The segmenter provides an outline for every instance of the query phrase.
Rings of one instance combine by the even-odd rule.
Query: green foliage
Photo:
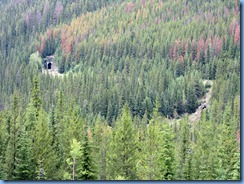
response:
[[[30,61],[29,63],[32,70],[36,72],[41,71],[43,65],[42,62],[42,58],[40,57],[38,52],[31,54],[30,57]]]
[[[147,128],[147,130],[145,138],[146,139],[142,144],[144,145],[140,154],[140,158],[137,165],[137,169],[139,177],[140,178],[144,180],[157,180],[161,179],[160,177],[162,174],[160,170],[162,164],[163,164],[160,160],[160,156],[161,152],[160,147],[161,142],[160,135],[160,128],[158,124],[159,123],[150,122]]]
[[[190,135],[190,125],[188,121],[187,121],[185,117],[180,123],[180,129],[177,137],[178,139],[178,145],[176,146],[177,150],[176,149],[178,157],[177,158],[177,163],[179,164],[176,170],[176,179],[181,180],[190,180],[192,179],[192,175],[191,174],[193,170],[192,169],[192,153],[193,153],[191,144]]]
[[[37,168],[36,173],[37,177],[35,178],[38,180],[46,180],[46,175],[45,171],[43,167],[43,160],[38,160]]]
[[[108,172],[108,156],[110,147],[110,143],[112,139],[112,129],[106,123],[106,122],[103,123],[101,119],[101,117],[98,117],[95,123],[93,140],[94,150],[94,156],[97,168],[98,178],[100,180],[106,180],[108,177],[107,170]]]
[[[34,172],[35,168],[34,167],[33,156],[32,143],[32,139],[30,139],[29,132],[26,132],[26,131],[22,126],[21,129],[20,137],[17,144],[16,164],[15,173],[15,180],[33,180],[34,178]]]
[[[96,167],[94,158],[93,153],[93,149],[91,139],[91,133],[88,129],[86,133],[85,132],[82,148],[82,157],[81,164],[80,179],[85,180],[96,180],[97,178],[97,169]]]
[[[238,1],[205,1],[201,2],[192,0],[149,0],[118,1],[106,0],[78,0],[74,1],[64,0],[42,1],[2,0],[0,4],[1,15],[0,24],[0,140],[0,179],[9,180],[57,180],[62,179],[137,180],[219,180],[240,180],[240,20],[239,6]],[[52,70],[44,70],[42,61],[51,55],[55,56]],[[212,80],[212,84],[204,87],[205,80]],[[206,100],[206,110],[200,107]],[[63,74],[57,75],[56,70]]]
[[[16,93],[14,93],[12,101],[12,114],[10,118],[9,116],[8,128],[9,130],[7,140],[8,140],[5,152],[5,160],[3,168],[4,170],[4,179],[7,180],[11,180],[15,179],[16,175],[17,156],[17,147],[19,132],[20,121],[19,116],[19,100]]]
[[[72,168],[72,172],[70,173],[65,173],[64,178],[64,179],[68,179],[77,180],[79,175],[78,173],[77,175],[78,166],[79,168],[81,164],[79,162],[82,155],[81,148],[81,143],[79,142],[75,139],[73,139],[70,146],[71,147],[70,150],[70,157],[72,158],[68,158],[66,161],[71,168]]]
[[[42,104],[42,101],[40,97],[40,90],[38,80],[35,76],[34,81],[34,86],[32,92],[31,102],[36,110],[36,118],[38,115],[38,113],[41,108]]]
[[[109,171],[111,179],[115,179],[119,176],[124,177],[124,178],[129,180],[133,180],[137,179],[136,167],[137,159],[138,161],[137,155],[137,151],[136,132],[134,128],[134,127],[131,115],[129,109],[128,104],[125,104],[121,117],[116,123],[115,129],[113,133],[113,138],[111,142],[111,146],[109,162],[110,171]]]
[[[38,120],[37,124],[36,124],[34,132],[33,148],[34,154],[34,160],[37,166],[38,161],[42,161],[42,165],[43,169],[45,172],[45,179],[56,178],[54,174],[58,171],[55,169],[55,163],[57,158],[54,152],[53,148],[51,144],[51,139],[50,130],[48,126],[48,120],[47,120],[45,112],[44,113],[42,108],[39,113]],[[39,170],[39,168],[36,169]]]
[[[175,137],[172,129],[170,126],[169,122],[165,121],[167,122],[162,122],[163,124],[161,135],[162,136],[161,141],[159,144],[161,144],[160,153],[160,179],[163,180],[173,180],[175,179],[174,174],[175,176],[175,166],[176,168],[175,161],[175,146],[174,139]]]

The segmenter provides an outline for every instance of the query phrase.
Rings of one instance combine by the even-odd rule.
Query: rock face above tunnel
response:
[[[55,58],[52,54],[51,56],[47,56],[44,60],[43,58],[44,68],[44,69],[48,69],[48,70],[52,69],[52,68],[54,61]]]

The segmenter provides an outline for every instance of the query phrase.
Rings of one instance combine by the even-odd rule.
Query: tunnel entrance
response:
[[[50,62],[48,63],[47,64],[47,69],[51,69],[52,67],[52,63]]]

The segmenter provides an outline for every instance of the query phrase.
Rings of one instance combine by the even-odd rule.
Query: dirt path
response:
[[[210,99],[212,95],[212,91],[213,81],[209,80],[205,80],[204,82],[203,80],[204,84],[208,83],[212,86],[209,89],[209,90],[201,100],[202,103],[201,104],[197,109],[196,112],[189,115],[189,121],[192,123],[199,121],[200,117],[201,117],[202,109],[201,107],[204,102],[207,107],[208,107],[210,103]]]

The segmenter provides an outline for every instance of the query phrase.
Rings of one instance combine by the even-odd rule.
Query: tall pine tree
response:
[[[123,177],[128,180],[133,180],[137,179],[137,177],[136,164],[138,160],[137,151],[136,132],[133,123],[128,104],[126,103],[123,108],[122,116],[121,117],[116,123],[115,128],[113,134],[113,139],[111,143],[111,149],[109,161],[110,173],[110,179],[114,179],[118,177],[119,176]]]

